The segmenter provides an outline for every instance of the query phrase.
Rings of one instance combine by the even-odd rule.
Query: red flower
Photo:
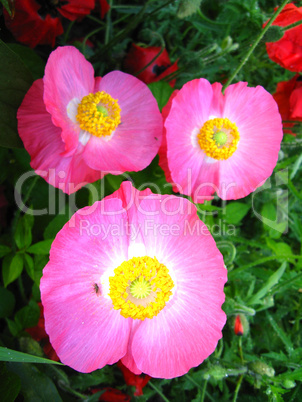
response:
[[[134,395],[137,396],[143,395],[143,389],[149,381],[151,377],[148,375],[137,375],[133,373],[126,367],[125,367],[121,361],[120,360],[117,364],[118,366],[121,370],[123,374],[124,378],[125,381],[128,386],[135,386],[136,389]]]
[[[56,36],[63,34],[63,27],[61,21],[61,16],[73,20],[83,17],[88,14],[94,8],[95,0],[78,0],[54,1],[48,0],[44,1],[40,0],[27,0],[25,1],[17,1],[15,4],[15,11],[14,18],[11,18],[5,9],[3,11],[6,25],[18,41],[27,45],[33,48],[39,44],[43,45],[48,44],[54,48]]]
[[[278,83],[276,91],[273,96],[278,105],[279,111],[282,117],[282,120],[295,120],[302,121],[302,77],[298,74],[291,79],[291,80]],[[291,123],[283,123],[284,128],[292,127],[295,124]],[[288,129],[283,131],[292,135],[292,131]]]
[[[172,65],[167,51],[165,50],[156,58],[156,60],[140,73],[136,76],[147,84],[161,80],[171,74],[178,70],[177,61]],[[133,43],[131,48],[124,61],[124,66],[126,71],[134,75],[147,65],[160,52],[161,48],[159,47],[140,47]],[[175,84],[175,79],[170,82],[172,88]]]
[[[45,323],[42,303],[38,303],[40,310],[40,317],[38,323],[35,327],[27,328],[26,331],[28,333],[32,336],[33,339],[39,342],[42,341],[43,346],[43,350],[46,356],[50,359],[55,361],[59,361],[59,358],[53,348],[49,341],[49,338],[45,330]]]
[[[283,37],[279,40],[275,42],[270,42],[266,43],[267,52],[270,59],[287,69],[296,72],[302,71],[302,25],[285,31]],[[298,21],[302,21],[302,7],[298,8],[292,3],[286,5],[273,23],[272,25],[277,25],[281,27],[285,27]]]
[[[244,332],[243,326],[241,320],[240,315],[237,315],[235,321],[234,327],[234,331],[235,335],[242,336]]]
[[[99,0],[100,4],[100,13],[101,19],[103,19],[109,10],[110,9],[110,5],[108,4],[106,0]]]
[[[105,392],[99,397],[99,401],[108,402],[130,402],[131,398],[129,395],[125,394],[119,390],[109,387],[104,388]],[[102,390],[100,389],[93,389],[91,392],[94,394]]]

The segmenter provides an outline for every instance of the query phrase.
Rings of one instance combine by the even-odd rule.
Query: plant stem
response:
[[[105,39],[105,45],[107,45],[109,41],[110,32],[111,22],[111,16],[112,4],[112,0],[109,0],[109,5],[110,7],[107,13],[106,18],[106,22]]]
[[[230,85],[236,76],[247,61],[261,40],[269,28],[285,6],[290,0],[284,0],[281,5],[276,11],[268,22],[266,26],[264,27],[251,47],[237,68],[225,84],[222,89],[222,93],[224,93],[225,89]]]
[[[158,393],[165,402],[170,402],[169,399],[167,399],[164,395],[153,383],[149,381],[148,384],[149,385]]]
[[[242,346],[242,338],[243,337],[239,336],[238,345],[239,349],[239,353],[242,364],[244,363],[243,353]]]
[[[243,375],[241,375],[237,383],[234,395],[233,402],[236,402],[238,395],[241,385],[243,379]]]
[[[206,380],[204,381],[204,385],[203,387],[201,396],[200,401],[201,402],[203,402],[205,397],[206,391],[208,380]]]
[[[168,0],[167,2],[158,7],[150,13],[149,12],[149,16],[153,15],[154,14],[161,9],[170,4],[175,2],[175,0]]]
[[[112,47],[118,43],[125,38],[130,31],[134,29],[143,17],[144,14],[147,7],[152,0],[148,0],[144,5],[139,12],[124,29],[120,32],[98,52],[95,53],[95,54],[90,60],[91,63],[98,61],[99,57],[101,57],[107,52],[112,49]]]
[[[298,20],[300,21],[297,21],[287,26],[283,27],[282,28],[283,31],[287,31],[288,30],[296,27],[302,24],[302,20]]]
[[[162,54],[165,48],[165,47],[162,46],[160,50],[155,56],[156,57],[152,58],[150,62],[148,63],[135,74],[135,76],[137,76],[150,66],[153,62],[155,62],[158,57]]]
[[[215,402],[215,401],[207,391],[206,393],[206,388],[208,380],[205,380],[205,383],[203,387],[199,384],[188,374],[186,374],[186,378],[193,383],[196,387],[202,391],[202,396],[204,393],[203,399],[205,395],[206,394],[208,398],[209,399],[213,402]],[[204,400],[202,399],[201,399],[201,402]]]
[[[278,259],[282,260],[283,259],[287,261],[291,261],[295,259],[302,259],[302,255],[292,255],[288,254],[286,255],[281,254],[283,255],[265,257],[257,260],[248,264],[243,265],[237,268],[233,271],[229,273],[229,280],[234,276],[236,276],[236,274],[240,273],[245,270],[253,267],[259,265],[263,264],[269,261],[280,260]]]

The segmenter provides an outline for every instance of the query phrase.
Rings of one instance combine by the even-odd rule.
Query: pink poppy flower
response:
[[[210,84],[206,79],[196,79],[185,84],[173,99],[169,114],[165,121],[168,164],[172,179],[182,193],[193,197],[194,202],[202,202],[206,199],[212,199],[215,191],[223,200],[236,199],[245,197],[263,183],[272,173],[277,161],[282,137],[282,124],[277,105],[272,96],[263,87],[249,88],[245,82],[240,82],[229,86],[223,95],[221,90],[223,86],[219,83]]]
[[[149,189],[139,192],[128,182],[124,182],[118,191],[92,206],[79,210],[57,235],[52,245],[49,262],[44,269],[40,287],[45,319],[45,327],[53,347],[63,363],[81,372],[90,372],[121,360],[124,365],[135,374],[145,373],[153,377],[170,378],[186,374],[189,369],[198,365],[213,352],[221,336],[226,317],[221,307],[225,297],[223,290],[227,275],[222,256],[207,228],[197,215],[196,207],[184,198],[171,195],[154,195]]]
[[[86,184],[97,180],[105,173],[119,174],[126,171],[139,171],[148,166],[157,153],[161,142],[163,126],[161,117],[156,101],[148,87],[138,79],[121,71],[113,71],[102,77],[94,77],[93,67],[76,48],[68,46],[58,48],[51,53],[46,66],[44,78],[34,82],[25,97],[17,113],[19,134],[31,158],[31,165],[47,182],[69,194],[74,192]]]

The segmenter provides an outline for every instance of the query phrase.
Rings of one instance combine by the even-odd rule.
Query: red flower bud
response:
[[[237,315],[235,321],[234,327],[234,331],[235,335],[240,336],[242,336],[244,332],[243,327],[241,320],[240,315]]]

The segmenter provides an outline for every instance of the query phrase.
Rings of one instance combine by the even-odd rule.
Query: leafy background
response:
[[[67,367],[45,359],[41,343],[33,339],[25,329],[36,326],[41,314],[37,304],[40,300],[39,283],[54,237],[75,210],[95,201],[87,189],[81,189],[76,195],[68,196],[56,189],[50,188],[45,181],[31,171],[29,155],[23,148],[17,132],[16,111],[33,80],[43,77],[45,64],[52,49],[47,46],[39,46],[33,50],[16,42],[6,27],[1,16],[0,69],[0,190],[5,201],[1,206],[0,253],[2,260],[2,275],[0,289],[0,393],[6,401],[50,401],[98,400],[106,386],[118,389],[140,401],[267,401],[300,401],[302,393],[302,351],[300,326],[302,306],[301,240],[302,234],[301,143],[300,126],[296,137],[284,135],[279,160],[272,176],[262,188],[240,201],[223,202],[218,199],[198,206],[200,218],[208,225],[224,257],[228,272],[228,282],[225,287],[226,299],[223,308],[228,318],[223,335],[214,353],[198,367],[190,370],[188,374],[171,380],[151,379],[145,387],[143,396],[134,396],[134,387],[127,386],[117,365],[108,366],[89,374],[81,374]],[[64,22],[64,34],[56,40],[58,45],[74,44],[93,64],[98,76],[115,69],[123,70],[123,61],[132,42],[165,47],[168,51],[172,62],[178,59],[179,71],[172,78],[177,78],[175,89],[180,87],[189,80],[203,76],[211,82],[224,82],[231,75],[261,31],[263,23],[271,17],[275,6],[281,3],[276,0],[203,0],[197,13],[182,19],[177,16],[178,1],[134,1],[130,2],[111,0],[111,9],[103,21],[95,11],[81,22]],[[293,75],[268,59],[263,39],[236,77],[236,81],[247,81],[250,86],[261,85],[272,94],[278,82],[290,79]],[[129,174],[137,188],[142,189],[147,182],[156,184],[161,192],[172,193],[156,158],[143,172]],[[100,199],[116,190],[125,178],[108,175],[101,181],[93,184]],[[161,108],[165,105],[172,91],[168,83],[164,81],[149,85]],[[33,216],[18,208],[15,200],[19,190],[26,206],[36,209],[48,208],[48,214]],[[241,337],[234,334],[234,320],[239,313],[245,333]],[[27,171],[30,175],[21,188],[17,180]],[[93,389],[101,390],[96,394],[92,394]],[[87,45],[88,38],[93,47]]]

